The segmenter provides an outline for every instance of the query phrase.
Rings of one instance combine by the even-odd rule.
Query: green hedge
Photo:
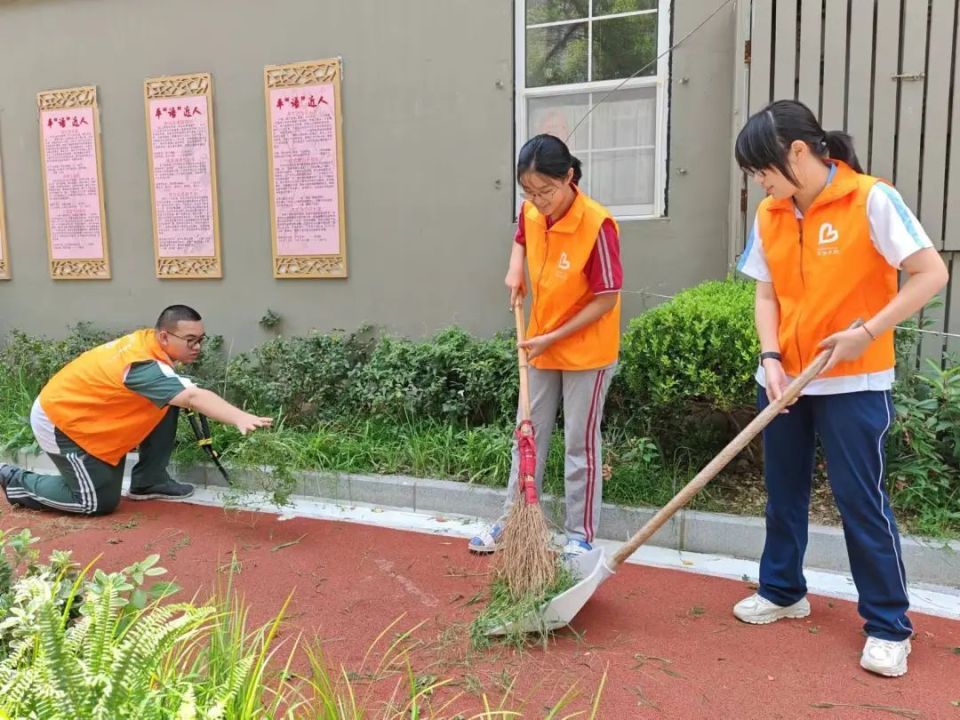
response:
[[[708,282],[680,293],[672,300],[633,319],[623,339],[622,372],[627,387],[644,403],[659,409],[701,401],[722,410],[728,410],[751,402],[756,393],[754,377],[759,349],[753,322],[754,284],[733,280],[725,282]]]
[[[218,443],[236,463],[282,465],[287,483],[292,468],[431,474],[495,484],[505,483],[508,460],[505,455],[516,410],[517,381],[515,344],[511,334],[480,340],[455,327],[443,330],[422,342],[380,334],[366,326],[356,332],[275,338],[248,352],[227,358],[220,338],[213,338],[200,362],[188,370],[201,383],[249,410],[282,418],[277,430],[241,440],[237,432],[215,425]],[[622,503],[663,502],[730,439],[752,410],[758,345],[753,325],[753,284],[731,280],[704,283],[631,320],[623,341],[620,370],[611,389],[605,420],[605,459],[612,474],[604,489],[605,499]],[[898,333],[900,376],[894,392],[899,417],[890,434],[889,462],[892,494],[898,507],[920,518],[916,527],[933,534],[960,527],[960,368],[930,364],[918,372],[909,333]],[[0,446],[22,446],[32,442],[28,419],[30,402],[50,375],[73,357],[122,331],[105,332],[83,323],[62,340],[49,340],[14,331],[0,350]],[[560,437],[551,449],[549,486],[559,491],[562,474]],[[738,460],[740,478],[758,477],[759,452]],[[707,493],[697,503],[714,502]]]
[[[487,424],[514,417],[517,390],[516,351],[511,337],[499,336],[485,340],[475,338],[458,328],[445,329],[423,343],[391,336],[375,338],[370,327],[351,334],[315,334],[305,337],[277,338],[230,361],[225,370],[226,393],[234,402],[262,413],[283,415],[290,426],[310,426],[316,422],[356,416],[396,419],[411,417],[471,425]]]

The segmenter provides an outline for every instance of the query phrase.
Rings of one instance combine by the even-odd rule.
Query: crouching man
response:
[[[66,365],[44,386],[31,411],[31,424],[37,442],[59,469],[60,475],[43,475],[0,463],[0,485],[11,505],[91,515],[105,515],[116,509],[120,499],[126,454],[139,446],[139,461],[134,468],[128,498],[178,500],[191,496],[194,486],[174,481],[166,470],[174,447],[179,408],[189,408],[223,423],[235,425],[242,434],[271,424],[271,419],[248,414],[209,391],[198,387],[174,371],[174,363],[191,364],[198,359],[205,336],[200,314],[188,306],[172,305],[161,313],[154,328],[141,330],[88,351]]]

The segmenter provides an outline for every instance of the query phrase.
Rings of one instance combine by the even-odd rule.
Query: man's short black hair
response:
[[[169,332],[175,330],[179,322],[198,322],[202,320],[201,316],[197,311],[190,307],[185,305],[171,305],[162,311],[157,320],[155,327],[158,330],[164,330]]]

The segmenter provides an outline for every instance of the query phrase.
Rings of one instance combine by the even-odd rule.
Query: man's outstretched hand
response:
[[[244,412],[244,416],[238,419],[234,424],[243,436],[247,433],[259,428],[268,428],[272,426],[272,418],[268,417],[259,417]]]

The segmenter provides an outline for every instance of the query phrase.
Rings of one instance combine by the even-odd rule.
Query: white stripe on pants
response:
[[[581,371],[539,370],[531,366],[528,370],[532,421],[534,425],[537,449],[536,481],[538,492],[542,492],[543,477],[558,409],[562,398],[564,413],[565,459],[565,491],[566,509],[565,532],[568,537],[593,542],[599,521],[602,498],[602,464],[601,427],[604,403],[616,368],[615,364],[605,368]],[[518,454],[515,441],[504,518],[517,494]]]

